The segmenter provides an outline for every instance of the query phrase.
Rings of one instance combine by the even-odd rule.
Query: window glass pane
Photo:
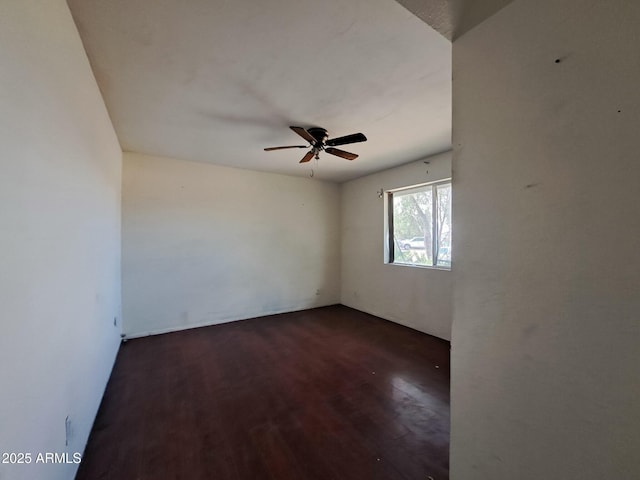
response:
[[[437,221],[438,245],[437,266],[450,267],[452,258],[451,245],[452,245],[451,238],[451,184],[437,185]]]
[[[393,194],[393,218],[394,262],[397,263],[433,266],[432,238],[433,224],[432,214],[433,186],[426,186],[420,191],[413,190],[409,193],[397,192]]]

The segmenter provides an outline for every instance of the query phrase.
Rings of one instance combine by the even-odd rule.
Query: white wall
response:
[[[640,127],[640,63],[638,59],[640,3],[631,1],[605,2],[590,0],[517,0],[454,43],[454,296],[452,355],[452,407],[451,474],[452,480],[640,479],[640,256],[638,248],[640,225],[638,134]]]
[[[65,1],[3,0],[0,4],[0,253],[0,452],[31,452],[34,456],[39,452],[82,453],[119,345],[119,327],[113,326],[113,318],[120,315],[120,217],[121,151]],[[78,465],[0,465],[1,480],[40,479],[72,479]],[[71,420],[70,444],[65,447],[65,417]]]
[[[125,153],[123,180],[123,304],[125,333],[131,337],[339,303],[339,233],[339,187],[335,184],[306,179],[135,154]]]
[[[451,151],[422,160],[374,174],[342,184],[342,264],[341,303],[444,339],[450,340],[452,311],[452,276],[450,271],[389,264],[384,264],[384,199],[378,198],[379,189],[388,190],[444,179],[451,177]]]

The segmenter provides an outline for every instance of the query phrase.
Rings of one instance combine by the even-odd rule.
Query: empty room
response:
[[[558,0],[266,0],[164,0],[1,0],[0,13],[0,480],[185,479],[591,480],[640,478],[640,204],[637,132],[640,127],[640,4],[632,1]]]

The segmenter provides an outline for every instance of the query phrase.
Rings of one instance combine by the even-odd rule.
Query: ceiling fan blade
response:
[[[347,144],[368,141],[365,135],[361,133],[358,133],[345,136],[327,140],[325,145],[332,146],[343,145]]]
[[[278,147],[272,147],[264,148],[265,151],[269,151],[285,149],[298,148],[310,148],[307,146],[280,146]]]
[[[316,140],[307,130],[302,127],[292,126],[290,126],[290,130],[291,129],[300,136],[312,144],[312,145],[315,144]]]
[[[310,161],[314,156],[314,151],[312,150],[305,155],[299,163],[305,163]]]
[[[330,147],[325,149],[326,152],[330,154],[335,155],[348,160],[353,160],[359,157],[357,156],[359,155],[352,153],[348,152],[338,149]]]

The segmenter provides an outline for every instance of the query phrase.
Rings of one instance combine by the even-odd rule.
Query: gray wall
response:
[[[0,464],[0,479],[73,479],[77,464],[35,464],[37,452],[82,453],[119,345],[120,325],[114,326],[114,317],[120,317],[120,219],[121,151],[65,1],[3,0],[0,4],[0,323],[0,452],[27,452],[33,455],[31,465]],[[68,445],[65,445],[65,417],[70,417]]]
[[[135,154],[125,153],[123,185],[123,304],[125,333],[129,336],[145,335],[339,303],[340,287],[340,217],[338,185],[314,180]]]
[[[428,158],[429,166],[422,160],[367,176],[341,185],[342,199],[342,224],[341,303],[444,339],[450,340],[452,312],[452,276],[450,271],[390,264],[384,264],[384,199],[378,198],[379,189],[390,190],[435,181],[451,177],[451,151]]]
[[[640,258],[638,248],[640,225],[638,131],[640,124],[639,3],[630,1],[603,2],[588,0],[516,0],[454,43],[454,305],[452,341],[452,407],[451,470],[452,480],[623,479],[640,478],[640,294]]]

